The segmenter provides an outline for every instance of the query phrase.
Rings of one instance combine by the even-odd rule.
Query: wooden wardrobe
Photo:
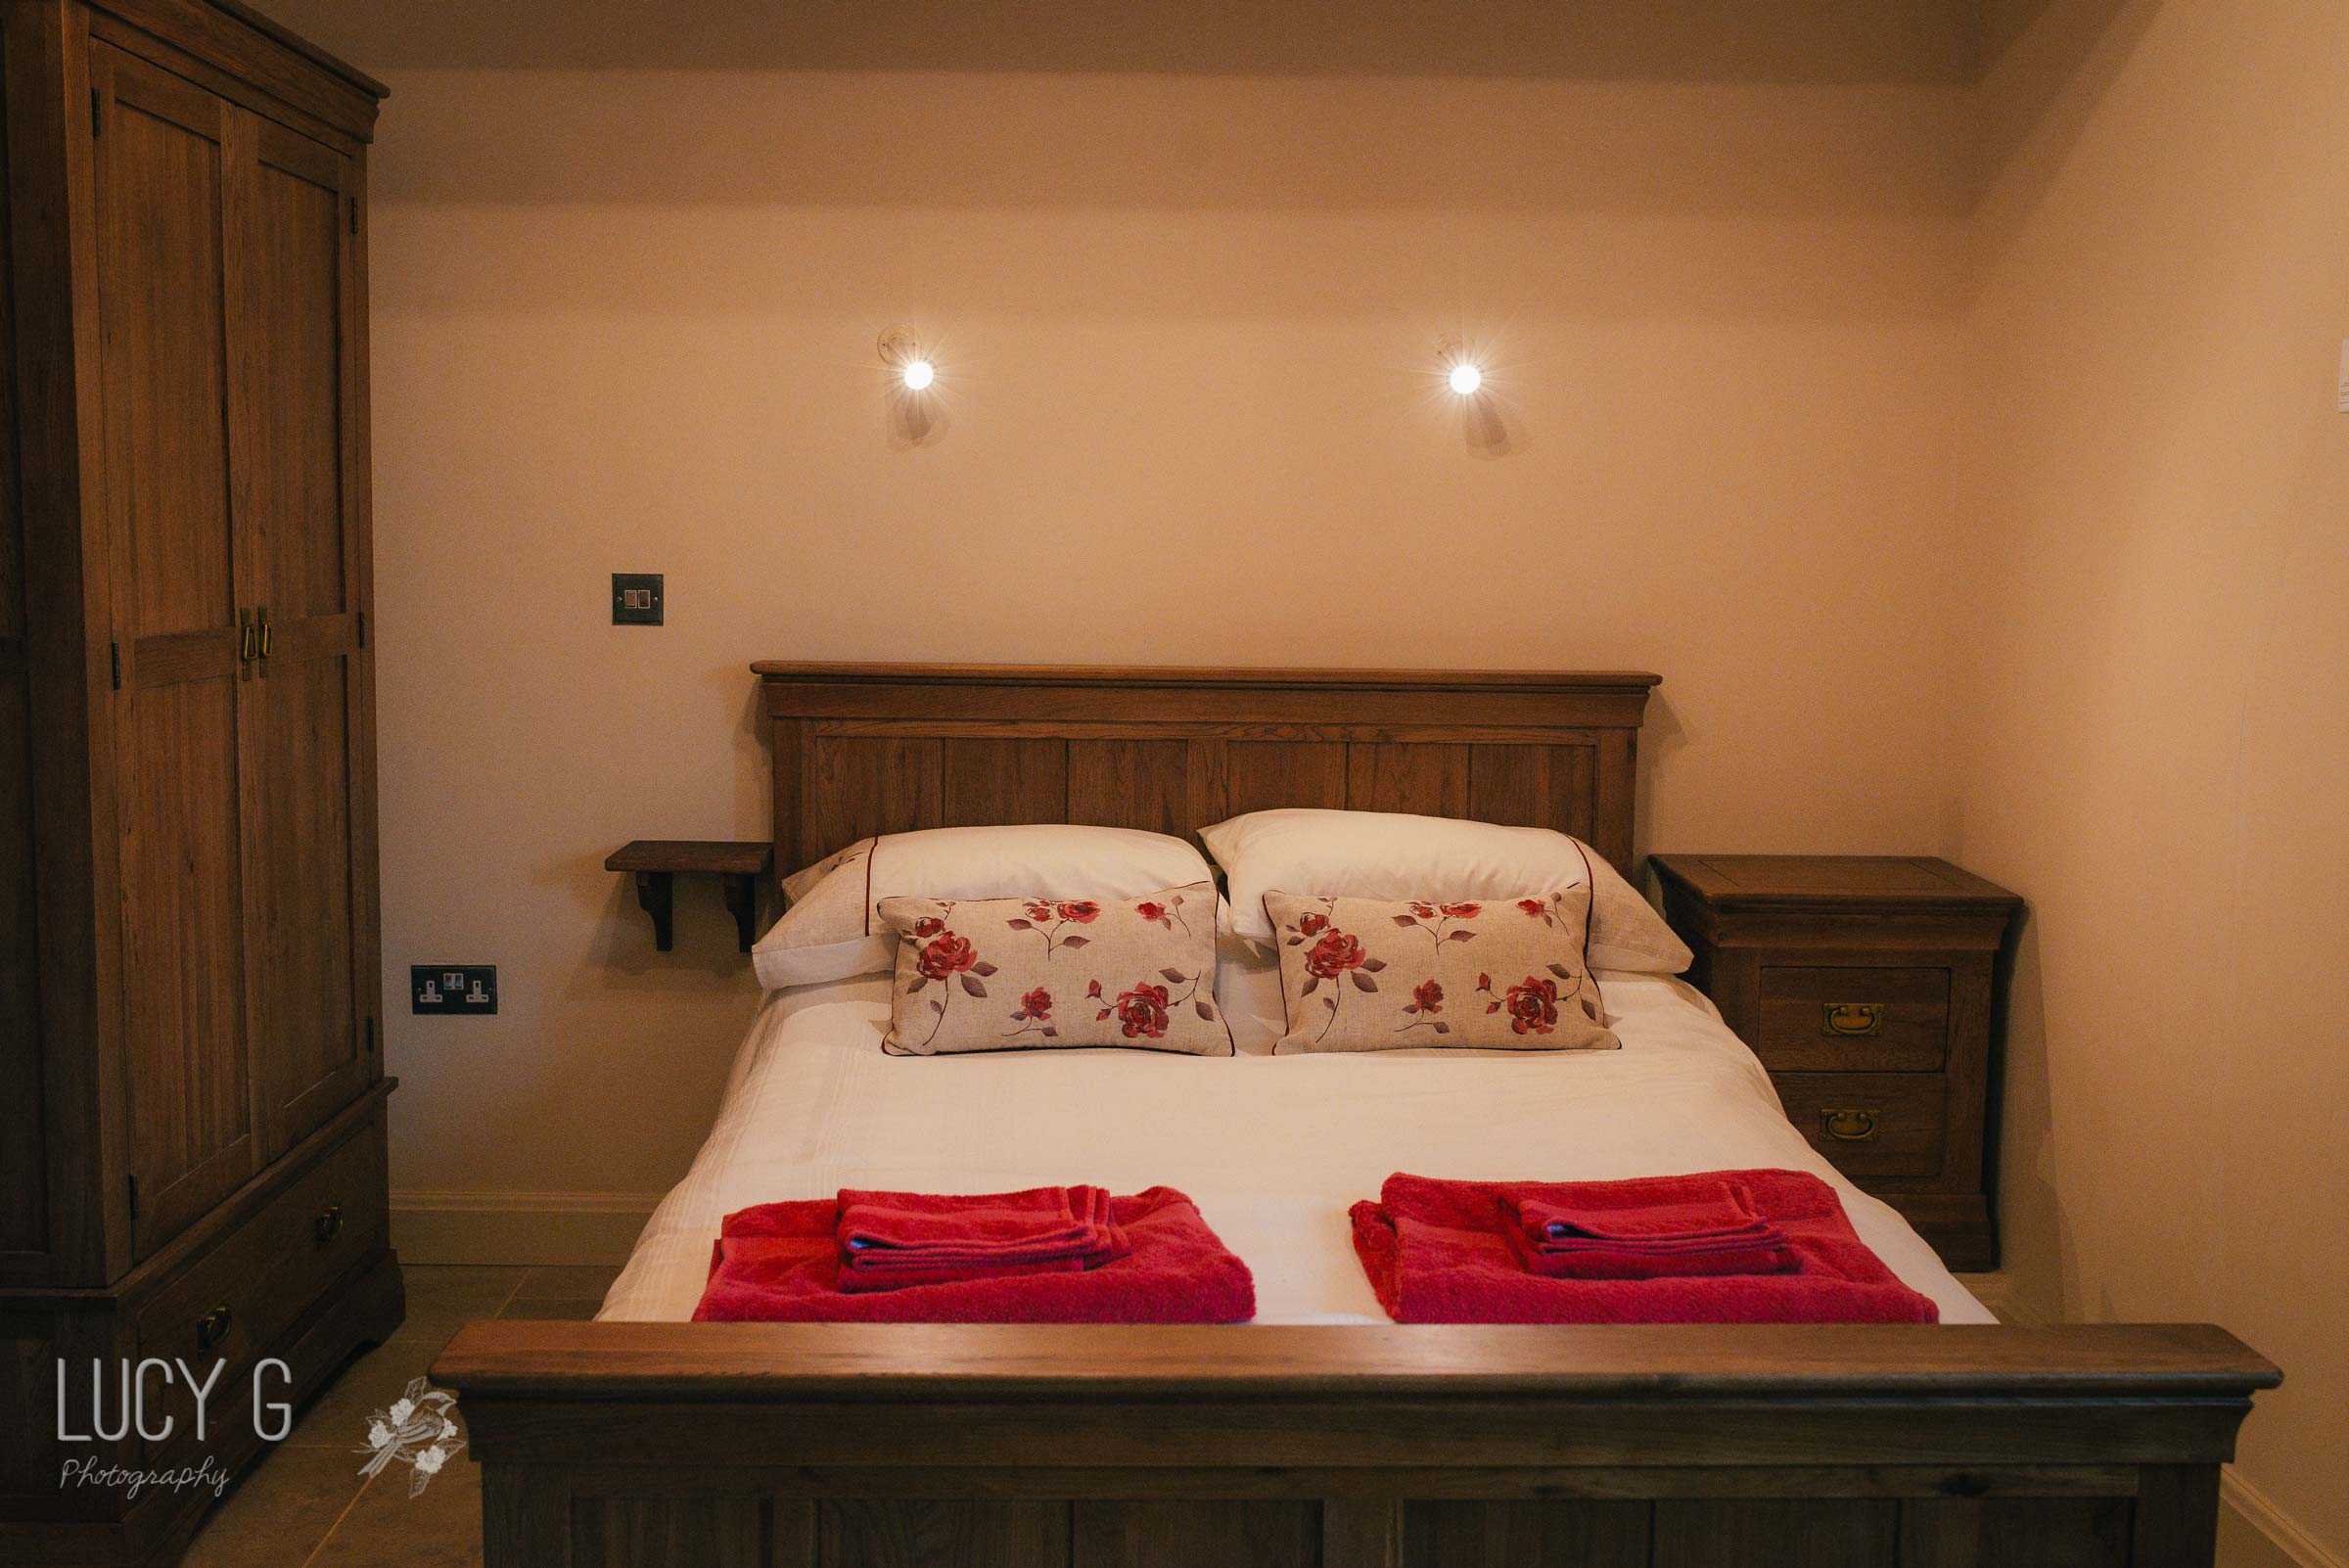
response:
[[[229,0],[0,0],[6,221],[0,234],[0,1563],[149,1563],[175,1560],[211,1491],[64,1485],[69,1459],[145,1469],[245,1462],[259,1447],[252,1402],[301,1399],[402,1315],[401,1287],[388,1237],[379,969],[368,451],[365,155],[383,87]],[[120,1435],[119,1366],[150,1358],[217,1379],[201,1442],[181,1378],[147,1380],[147,1429]],[[291,1378],[253,1374],[267,1357],[285,1361]]]

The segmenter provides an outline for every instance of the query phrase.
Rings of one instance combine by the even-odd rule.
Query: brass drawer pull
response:
[[[227,1336],[232,1322],[232,1313],[229,1306],[224,1303],[214,1307],[199,1319],[196,1326],[197,1346],[200,1354],[208,1353]]]
[[[1884,1004],[1869,1002],[1827,1002],[1822,1004],[1822,1034],[1834,1037],[1871,1037],[1879,1034],[1885,1010]]]
[[[1876,1137],[1881,1112],[1873,1108],[1823,1108],[1820,1113],[1821,1128],[1827,1137],[1840,1141],[1865,1141]]]
[[[344,1211],[341,1205],[332,1205],[314,1217],[313,1229],[317,1241],[321,1246],[330,1243],[340,1234],[344,1224]]]

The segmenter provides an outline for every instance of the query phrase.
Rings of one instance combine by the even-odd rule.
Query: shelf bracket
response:
[[[723,875],[723,895],[726,907],[733,914],[737,928],[739,952],[749,953],[753,950],[758,905],[758,874],[729,872]]]
[[[641,908],[651,917],[654,927],[657,951],[666,952],[673,950],[673,872],[648,870],[635,872],[638,900]]]

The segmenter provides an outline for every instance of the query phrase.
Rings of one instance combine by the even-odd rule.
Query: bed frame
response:
[[[1796,1564],[1863,1568],[2210,1568],[2219,1474],[2254,1392],[2280,1381],[2274,1366],[2217,1327],[1391,1327],[1064,1328],[496,1321],[468,1325],[436,1361],[434,1379],[458,1391],[484,1483],[485,1568],[1771,1568]],[[769,665],[756,668],[771,731],[778,874],[870,832],[1007,821],[1101,822],[1186,833],[1232,812],[1277,805],[1349,806],[1563,827],[1632,870],[1636,732],[1655,675]]]

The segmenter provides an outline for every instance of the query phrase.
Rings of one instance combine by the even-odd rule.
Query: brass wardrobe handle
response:
[[[1873,1108],[1823,1108],[1820,1113],[1822,1130],[1829,1138],[1841,1141],[1864,1141],[1875,1138],[1881,1112]]]
[[[331,1205],[313,1218],[313,1227],[316,1240],[322,1245],[332,1242],[340,1233],[344,1224],[344,1211],[341,1205]]]
[[[250,663],[256,657],[257,637],[257,628],[254,623],[249,620],[241,623],[240,630],[239,659],[241,663]]]
[[[264,618],[259,623],[258,657],[265,662],[270,657],[274,623]]]
[[[1884,1004],[1869,1002],[1827,1002],[1822,1005],[1822,1034],[1843,1038],[1876,1036],[1880,1031],[1885,1009]]]
[[[232,1313],[229,1306],[224,1303],[212,1308],[198,1320],[196,1327],[198,1351],[207,1354],[227,1337],[232,1321]]]

